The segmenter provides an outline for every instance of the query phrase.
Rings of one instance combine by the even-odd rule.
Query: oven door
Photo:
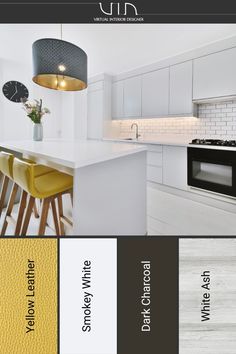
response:
[[[219,150],[215,149],[200,148],[196,148],[188,147],[188,185],[206,190],[212,191],[218,193],[232,196],[236,198],[236,151]]]

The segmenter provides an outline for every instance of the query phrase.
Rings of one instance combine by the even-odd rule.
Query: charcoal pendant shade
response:
[[[44,39],[40,39],[33,43],[33,81],[37,84],[51,89],[67,91],[77,91],[85,89],[87,86],[87,55],[82,49],[71,43],[57,39],[46,38]]]

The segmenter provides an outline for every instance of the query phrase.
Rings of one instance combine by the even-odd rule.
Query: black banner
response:
[[[0,22],[5,23],[88,23],[120,23],[184,23],[234,23],[236,20],[236,7],[235,3],[227,4],[224,2],[217,2],[209,1],[205,2],[203,7],[199,2],[181,1],[142,1],[134,0],[131,2],[119,1],[115,2],[107,1],[85,1],[71,0],[67,1],[63,0],[6,0],[0,0]]]

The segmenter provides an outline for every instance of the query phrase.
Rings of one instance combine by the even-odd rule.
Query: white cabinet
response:
[[[187,188],[187,147],[171,146],[163,145],[151,145],[147,145],[148,149],[147,156],[147,181],[162,184],[179,189],[186,190]]]
[[[142,77],[139,76],[128,79],[127,78],[124,82],[124,115],[126,118],[131,117],[141,117],[141,78]]]
[[[180,189],[187,190],[187,147],[172,146],[168,146],[164,145],[163,148],[163,184]]]
[[[188,62],[181,63],[170,67],[170,91],[169,114],[171,115],[185,115],[194,114],[193,110],[192,95],[192,61],[186,61]]]
[[[98,90],[96,91],[92,91],[88,92],[88,108],[87,115],[88,119],[87,124],[87,130],[88,138],[91,139],[102,139],[103,135],[103,90]]]
[[[123,81],[119,81],[112,84],[112,118],[115,119],[120,119],[124,118],[124,83]]]
[[[156,71],[145,74],[142,77],[142,115],[145,119],[145,117],[159,117],[168,115],[169,95],[169,68],[165,68]]]
[[[158,167],[149,165],[147,167],[147,179],[149,182],[153,182],[157,183],[162,184],[162,167]]]
[[[209,98],[214,98],[235,95],[236,93],[236,64],[236,48],[232,48],[219,52],[202,57],[194,60],[193,83],[193,99],[197,100]]]
[[[126,119],[134,117],[135,118],[141,118],[141,76],[131,78],[124,80],[118,81],[112,84],[112,119]]]
[[[112,94],[112,119],[143,118],[158,118],[172,116],[184,116],[195,115],[195,107],[192,102],[192,60],[161,69],[113,83]]]
[[[162,183],[162,145],[148,145],[147,160],[147,180],[151,182],[160,183]]]
[[[157,167],[162,166],[162,152],[160,153],[154,152],[152,151],[148,151],[147,156],[147,163],[148,165],[159,166]]]

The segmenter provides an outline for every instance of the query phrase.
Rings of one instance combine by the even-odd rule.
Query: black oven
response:
[[[231,196],[236,197],[236,151],[228,150],[220,150],[214,149],[200,148],[188,147],[188,185],[210,191]]]

